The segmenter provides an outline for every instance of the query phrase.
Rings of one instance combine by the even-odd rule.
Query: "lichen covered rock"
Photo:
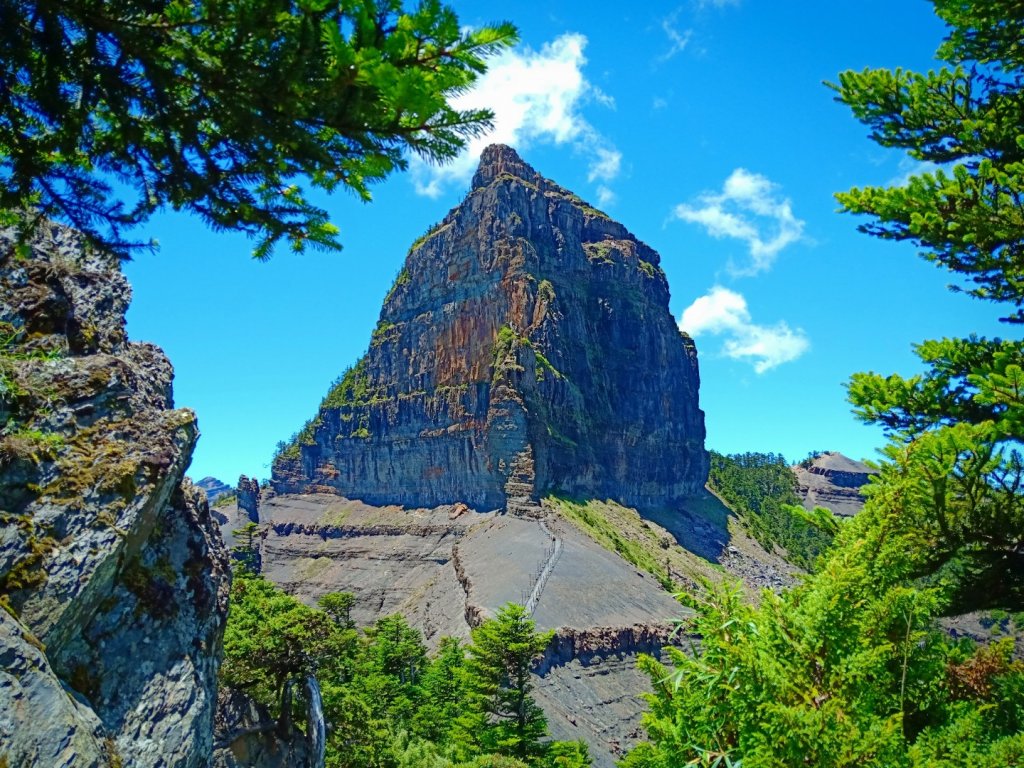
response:
[[[699,378],[695,345],[676,325],[668,309],[669,292],[658,254],[600,211],[535,172],[506,146],[485,149],[468,198],[414,245],[385,303],[367,355],[330,391],[316,416],[273,464],[272,486],[280,493],[327,491],[372,503],[427,507],[463,502],[480,509],[537,510],[536,501],[551,492],[612,499],[640,507],[666,507],[703,487],[708,469],[703,414],[698,405]]]
[[[131,293],[114,257],[88,248],[71,229],[44,223],[24,253],[16,246],[13,232],[0,232],[0,596],[2,603],[39,642],[57,686],[66,685],[99,722],[105,748],[116,750],[124,764],[136,766],[200,766],[209,763],[219,647],[227,605],[228,569],[224,548],[203,496],[183,479],[199,432],[192,411],[173,409],[171,366],[157,346],[127,342],[123,318]],[[26,719],[0,748],[18,755],[22,738],[40,738],[36,724]]]
[[[28,630],[5,611],[0,610],[0,755],[8,766],[53,766],[57,768],[97,768],[110,765],[113,752],[109,743],[104,742],[102,724],[90,708],[65,690],[51,668],[40,643]]]

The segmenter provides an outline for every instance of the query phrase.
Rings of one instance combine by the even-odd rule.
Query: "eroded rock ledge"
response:
[[[809,461],[791,467],[797,480],[798,491],[804,507],[810,510],[817,506],[822,506],[841,516],[853,516],[863,507],[866,498],[861,494],[862,489],[878,471],[861,462],[853,460],[837,452],[824,452]]]

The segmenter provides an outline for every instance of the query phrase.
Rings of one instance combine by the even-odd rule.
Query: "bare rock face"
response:
[[[238,512],[245,515],[249,521],[255,523],[259,523],[259,511],[261,492],[258,482],[255,478],[251,479],[243,474],[239,478],[236,490]]]
[[[211,768],[302,768],[313,764],[307,747],[305,736],[301,731],[290,727],[284,737],[279,734],[281,727],[270,715],[266,709],[242,692],[232,689],[220,689],[215,730],[217,740]]]
[[[852,516],[861,510],[865,500],[860,490],[877,471],[865,464],[851,459],[838,452],[824,452],[809,461],[791,467],[797,479],[797,491],[802,500],[803,506],[809,510],[817,506],[825,507],[838,516]]]
[[[552,492],[611,499],[637,507],[665,507],[703,488],[708,469],[703,413],[698,406],[699,377],[694,342],[679,331],[668,309],[669,292],[658,254],[577,196],[539,175],[506,146],[485,149],[468,198],[412,247],[405,265],[385,303],[367,355],[329,392],[316,416],[273,464],[272,486],[279,493],[331,492],[372,504],[429,507],[462,502],[476,508],[535,513],[537,500]]]
[[[226,613],[229,576],[225,551],[203,495],[183,479],[198,433],[193,412],[172,408],[170,364],[156,346],[127,342],[123,317],[131,293],[114,257],[87,248],[70,228],[44,223],[26,253],[17,248],[11,231],[0,231],[0,589],[0,599],[11,615],[0,635],[0,656],[15,660],[0,677],[0,754],[11,765],[81,765],[202,766],[209,764],[220,642]],[[26,703],[51,694],[53,721],[43,725]]]
[[[28,629],[5,611],[0,610],[0,731],[0,757],[6,758],[9,765],[97,768],[110,766],[113,753],[104,742],[102,724],[90,708],[67,694],[51,667],[41,646]]]

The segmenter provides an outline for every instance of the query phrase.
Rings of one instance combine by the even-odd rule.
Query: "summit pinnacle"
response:
[[[281,493],[327,491],[371,503],[426,507],[462,502],[478,509],[504,508],[527,514],[541,497],[553,493],[614,500],[637,507],[667,507],[702,488],[708,471],[703,412],[699,409],[697,352],[691,339],[678,329],[668,309],[669,291],[658,254],[601,211],[539,174],[506,145],[485,148],[468,197],[414,244],[387,298],[366,354],[327,395],[314,419],[274,461],[272,484]]]

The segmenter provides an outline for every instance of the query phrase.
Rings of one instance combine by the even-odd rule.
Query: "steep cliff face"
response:
[[[123,317],[131,293],[114,257],[86,248],[73,230],[47,223],[25,251],[16,247],[12,233],[0,231],[0,598],[5,609],[0,641],[0,755],[10,765],[59,765],[206,766],[210,758],[219,648],[227,606],[228,571],[225,551],[203,495],[183,478],[198,434],[193,413],[172,408],[171,367],[158,347],[127,342]]]
[[[327,491],[372,503],[427,507],[462,502],[479,509],[535,510],[535,501],[551,492],[614,499],[641,507],[663,507],[701,489],[707,477],[703,414],[698,405],[699,378],[694,344],[678,330],[668,310],[669,290],[656,253],[620,225],[528,167],[509,147],[493,146],[484,151],[469,197],[415,244],[385,303],[367,355],[328,394],[318,414],[274,463],[272,484],[279,493]]]

